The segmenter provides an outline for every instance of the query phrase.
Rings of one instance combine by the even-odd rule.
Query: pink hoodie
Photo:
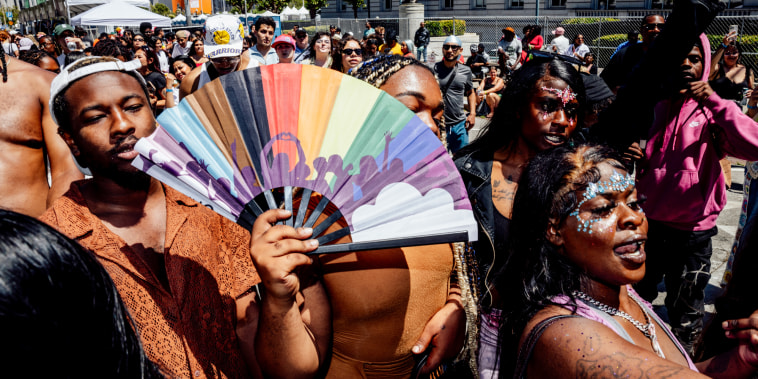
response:
[[[726,203],[725,183],[719,163],[726,154],[749,160],[758,160],[758,124],[744,114],[736,103],[722,99],[715,93],[700,103],[691,98],[661,101],[655,107],[655,118],[645,150],[646,159],[638,172],[638,191],[649,198],[644,206],[647,216],[651,219],[665,223],[674,228],[690,231],[708,230],[716,225],[716,219]],[[699,37],[703,47],[703,74],[701,80],[707,80],[710,69],[710,45],[704,34]]]

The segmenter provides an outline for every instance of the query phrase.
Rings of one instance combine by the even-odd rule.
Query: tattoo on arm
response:
[[[501,188],[501,180],[493,180],[493,187],[492,191],[493,201],[497,202],[502,201],[506,201],[513,202],[515,195],[515,190],[508,188]],[[510,181],[506,179],[506,183],[510,183]]]
[[[648,379],[659,378],[670,378],[684,373],[687,367],[679,367],[668,365],[657,365],[650,367],[643,371],[643,360],[617,351],[616,353],[599,357],[593,360],[587,359],[581,359],[577,361],[576,370],[577,378],[590,378],[615,377]]]

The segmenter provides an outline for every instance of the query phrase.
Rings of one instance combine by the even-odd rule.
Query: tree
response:
[[[282,9],[288,4],[288,0],[257,0],[257,6],[259,10],[266,10],[270,11],[274,13],[281,13]]]
[[[243,14],[247,11],[251,10],[254,4],[254,0],[247,0],[247,9],[245,9],[245,0],[227,0],[228,4],[230,5],[232,9],[231,12],[234,13]]]
[[[358,19],[357,13],[359,8],[364,8],[365,4],[364,0],[345,0],[346,3],[351,5],[353,10],[354,18]]]
[[[17,7],[13,6],[15,7],[0,7],[0,12],[2,12],[2,19],[4,24],[8,24],[8,21],[12,21],[6,17],[7,12],[12,12],[13,18],[12,16],[12,20],[14,24],[18,21],[19,13],[20,15],[20,11]]]
[[[151,11],[162,16],[173,18],[175,16],[168,7],[164,4],[160,3],[157,3],[151,7]]]
[[[312,19],[314,19],[318,10],[322,8],[324,8],[328,6],[328,0],[305,0],[305,8],[309,10],[311,20]]]

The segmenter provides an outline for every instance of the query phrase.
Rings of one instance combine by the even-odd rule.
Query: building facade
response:
[[[646,11],[658,9],[671,9],[673,0],[416,0],[416,3],[425,5],[425,17],[443,17],[500,16],[564,16],[577,17],[598,15],[609,16],[634,16],[641,11]],[[358,18],[396,18],[399,14],[399,8],[401,0],[363,0],[368,6],[358,11]],[[353,11],[351,5],[343,0],[329,0],[329,6],[321,10],[321,18],[353,18]],[[729,9],[725,14],[740,15],[758,13],[758,0],[723,0]]]

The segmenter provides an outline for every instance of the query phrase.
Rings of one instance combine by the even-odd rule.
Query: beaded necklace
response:
[[[638,299],[631,295],[630,296],[640,307],[645,317],[645,322],[648,324],[643,324],[635,319],[630,315],[616,308],[607,305],[596,300],[585,293],[580,291],[574,291],[573,295],[591,304],[600,310],[612,316],[617,316],[621,317],[630,323],[643,333],[647,338],[651,340],[651,344],[654,351],[658,356],[665,359],[665,356],[658,342],[654,322],[651,321],[645,309]]]

